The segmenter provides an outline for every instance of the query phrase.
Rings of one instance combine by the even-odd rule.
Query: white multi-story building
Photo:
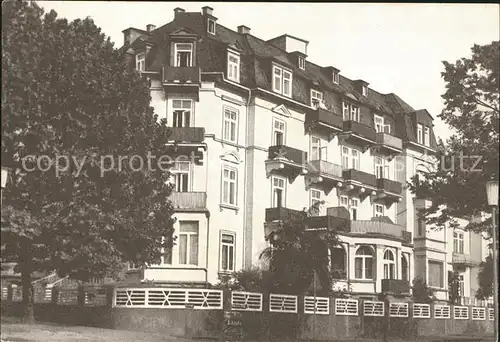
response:
[[[332,269],[337,278],[336,287],[350,287],[351,292],[367,297],[385,291],[401,294],[408,293],[408,283],[417,275],[424,277],[444,299],[447,291],[447,271],[453,261],[447,248],[450,237],[447,231],[434,232],[417,223],[417,210],[429,204],[427,200],[415,198],[405,184],[414,174],[434,168],[431,156],[437,149],[432,116],[425,110],[415,110],[394,94],[382,94],[369,87],[369,82],[345,78],[338,68],[318,66],[307,59],[307,41],[286,34],[266,41],[251,35],[249,27],[239,26],[236,32],[219,24],[211,7],[203,7],[201,13],[175,8],[173,21],[158,28],[149,24],[145,30],[130,28],[124,30],[124,45],[121,49],[127,62],[150,80],[152,104],[160,118],[165,118],[172,129],[171,141],[177,161],[172,169],[175,191],[171,198],[175,211],[176,244],[159,265],[131,271],[141,281],[152,280],[156,283],[204,285],[217,282],[218,274],[250,267],[259,263],[259,254],[267,245],[266,237],[285,216],[299,212],[317,201],[325,201],[326,205],[318,215],[310,219],[310,227],[336,229],[343,244],[331,249]]]

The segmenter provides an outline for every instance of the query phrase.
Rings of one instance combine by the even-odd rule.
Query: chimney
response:
[[[208,6],[204,6],[203,8],[202,6],[202,13],[203,15],[207,15],[212,16],[213,14],[213,8],[212,8]]]
[[[124,36],[124,44],[132,44],[135,40],[141,36],[141,32],[138,29],[130,27],[130,28],[123,30],[122,32]]]
[[[150,32],[156,29],[156,26],[152,24],[148,24],[146,27],[147,32]]]
[[[178,17],[178,15],[185,12],[185,10],[179,7],[178,7],[174,9],[174,19]]]
[[[239,34],[250,34],[250,30],[251,30],[250,28],[244,25],[241,25],[237,27],[237,29]]]

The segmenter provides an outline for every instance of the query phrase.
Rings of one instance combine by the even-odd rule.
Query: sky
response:
[[[435,119],[435,135],[445,140],[452,132],[437,116],[445,106],[441,97],[445,90],[445,84],[440,75],[444,68],[441,61],[452,62],[471,55],[471,47],[475,44],[484,45],[500,39],[499,6],[494,4],[417,4],[395,3],[391,4],[371,3],[300,3],[172,2],[38,1],[46,11],[54,9],[59,16],[72,20],[89,16],[115,44],[116,48],[123,46],[123,29],[133,27],[145,30],[147,24],[161,26],[173,20],[175,6],[190,12],[200,12],[203,5],[214,8],[213,14],[221,25],[236,31],[239,24],[251,27],[251,34],[266,41],[286,33],[309,41],[307,60],[322,66],[333,66],[340,69],[341,74],[351,79],[362,79],[370,83],[370,87],[382,93],[395,93],[416,109],[427,109]]]

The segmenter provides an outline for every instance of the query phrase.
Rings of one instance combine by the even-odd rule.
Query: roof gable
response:
[[[283,116],[290,117],[291,115],[290,111],[283,105],[283,104],[273,108],[272,111],[278,114]]]

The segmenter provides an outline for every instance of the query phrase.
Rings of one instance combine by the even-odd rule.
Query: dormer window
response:
[[[313,89],[311,89],[311,97],[310,95],[311,101],[311,106],[317,108],[322,101],[323,100],[323,96],[322,92],[317,91]]]
[[[207,22],[207,29],[208,33],[215,35],[215,28],[216,24],[214,20],[210,19],[208,19]]]
[[[228,68],[227,73],[227,78],[232,81],[239,82],[240,72],[240,56],[237,54],[228,51],[228,57],[227,64]]]
[[[140,53],[136,54],[136,70],[139,71],[145,71],[145,53]]]
[[[344,101],[343,104],[343,120],[346,121],[354,121],[359,122],[360,120],[359,107],[357,106]]]
[[[305,70],[305,58],[300,56],[298,58],[298,65],[300,69]]]
[[[362,95],[366,97],[368,93],[368,86],[364,85],[362,87]]]
[[[273,91],[288,97],[292,97],[292,74],[290,71],[278,66],[273,65]]]
[[[175,67],[190,67],[192,66],[193,54],[193,44],[191,43],[176,43],[174,48],[175,50]]]
[[[339,73],[337,72],[333,72],[333,83],[338,84],[339,84]]]

